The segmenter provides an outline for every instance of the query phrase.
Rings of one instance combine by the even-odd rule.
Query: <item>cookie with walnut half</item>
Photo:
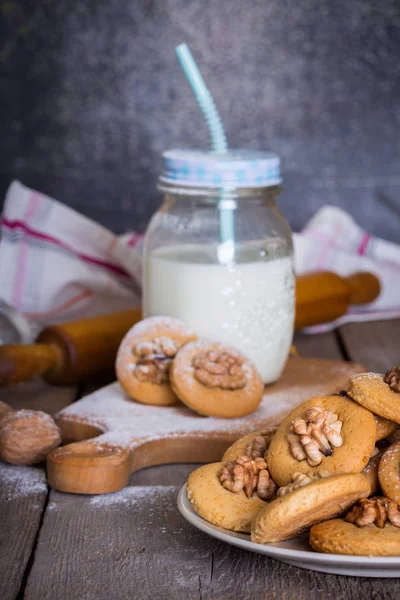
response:
[[[168,405],[175,404],[178,400],[171,388],[169,375],[171,364],[179,348],[186,343],[196,339],[194,332],[183,322],[174,318],[158,316],[145,319],[138,323],[130,329],[121,342],[116,359],[116,374],[121,386],[130,398],[145,404],[158,405]]]
[[[245,356],[235,349],[227,347],[222,344],[200,339],[185,345],[179,350],[172,364],[170,375],[171,385],[173,390],[183,403],[201,415],[228,418],[234,418],[249,414],[255,410],[261,401],[264,388],[263,382],[255,367]]]
[[[271,480],[264,459],[251,460],[249,456],[242,456],[233,461],[213,463],[202,466],[191,473],[187,483],[187,495],[194,509],[202,518],[215,525],[233,531],[250,532],[252,519],[266,506],[268,501],[274,497],[276,489],[275,483]]]
[[[292,474],[297,472],[304,473],[317,470],[325,470],[333,474],[360,473],[367,464],[373,452],[375,444],[376,426],[373,414],[348,398],[338,395],[314,397],[295,409],[282,421],[266,453],[266,459],[271,475],[279,486],[285,486],[290,482]]]
[[[335,519],[326,521],[313,526],[310,532],[309,542],[315,551],[326,553],[365,556],[400,556],[400,507],[393,501],[384,497],[375,497],[368,499],[360,499],[344,519]]]
[[[253,459],[260,458],[264,458],[266,452],[270,444],[271,440],[277,429],[276,427],[271,427],[271,428],[250,433],[235,441],[225,452],[221,460],[224,462],[234,460],[242,455],[247,455]]]
[[[353,400],[377,415],[400,424],[400,368],[395,366],[384,375],[372,372],[360,373],[354,376],[350,379],[349,386],[347,393]]]

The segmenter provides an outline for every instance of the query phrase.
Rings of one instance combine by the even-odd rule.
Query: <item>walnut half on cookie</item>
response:
[[[261,400],[264,389],[262,380],[255,367],[246,357],[236,350],[220,344],[200,339],[189,343],[179,349],[171,367],[170,378],[172,388],[181,401],[193,410],[203,415],[230,418],[239,417],[250,413],[256,409]]]
[[[243,490],[246,496],[250,498],[257,496],[263,500],[270,500],[274,495],[276,491],[276,486],[269,474],[265,460],[259,457],[254,460],[243,454],[234,461],[228,461],[221,470],[219,474],[219,479],[222,486],[232,492],[237,493]]]
[[[329,410],[316,406],[307,409],[304,418],[298,417],[292,422],[290,432],[288,435],[289,446],[292,454],[297,460],[301,460],[305,459],[311,467],[317,466],[321,463],[324,456],[331,456],[333,449],[342,446],[343,440],[341,434],[342,422],[338,419],[337,415]]]
[[[116,374],[122,388],[133,399],[146,404],[163,405],[171,405],[178,401],[170,386],[169,376],[171,363],[180,347],[184,344],[197,338],[192,330],[184,323],[177,319],[166,317],[151,317],[138,323],[126,334],[121,343],[116,357]]]
[[[246,435],[243,437],[235,441],[225,452],[222,458],[222,461],[232,461],[244,454],[254,460],[257,458],[264,458],[266,451],[270,444],[272,438],[276,431],[276,427],[272,427],[268,429],[256,431]]]

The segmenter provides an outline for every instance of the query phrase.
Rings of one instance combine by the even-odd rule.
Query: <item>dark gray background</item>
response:
[[[220,109],[231,146],[273,150],[282,156],[285,193],[279,204],[294,228],[299,229],[321,204],[331,203],[345,207],[367,229],[389,239],[400,242],[400,2],[396,0],[66,0],[19,1],[1,1],[0,102],[1,136],[0,199],[13,178],[46,192],[119,232],[131,228],[143,229],[161,199],[155,188],[162,150],[173,147],[207,147],[207,129],[174,55],[174,46],[185,40],[190,45]]]

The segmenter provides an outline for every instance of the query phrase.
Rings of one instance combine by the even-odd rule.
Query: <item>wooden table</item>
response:
[[[176,506],[177,492],[195,465],[175,465],[149,468],[133,475],[128,488],[113,495],[92,497],[59,493],[47,487],[44,471],[40,468],[14,467],[0,463],[0,599],[53,600],[185,599],[254,599],[262,598],[293,599],[342,599],[375,598],[380,600],[400,597],[400,579],[363,579],[321,574],[288,566],[279,562],[223,544],[194,529],[180,515]],[[315,336],[298,335],[295,341],[302,356],[352,360],[365,364],[369,369],[382,372],[399,362],[400,320],[365,324],[350,324],[332,333]],[[36,382],[1,392],[1,398],[17,407],[33,407],[55,412],[88,390],[71,388],[50,388]]]

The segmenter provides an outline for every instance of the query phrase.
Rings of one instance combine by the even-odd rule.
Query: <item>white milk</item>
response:
[[[143,303],[145,316],[162,315],[176,317],[191,325],[198,336],[225,343],[237,348],[254,362],[265,383],[269,383],[278,379],[284,366],[292,340],[294,317],[294,278],[292,258],[288,257],[254,262],[246,262],[228,267],[211,262],[212,248],[208,254],[204,247],[183,246],[158,249],[148,258],[145,266]]]

